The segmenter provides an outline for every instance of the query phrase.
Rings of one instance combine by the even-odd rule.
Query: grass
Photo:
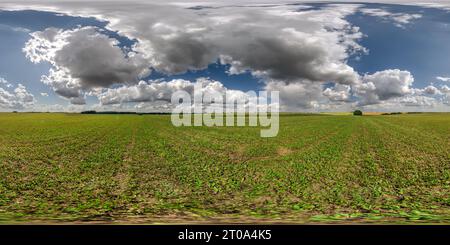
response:
[[[406,222],[450,223],[450,113],[383,115],[357,117],[345,115],[281,115],[279,136],[272,138],[259,138],[260,129],[253,127],[172,127],[168,115],[105,115],[0,113],[0,222],[70,221],[140,222],[320,222],[375,222],[379,223]]]

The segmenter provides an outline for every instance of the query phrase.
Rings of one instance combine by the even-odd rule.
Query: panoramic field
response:
[[[0,113],[0,222],[53,222],[57,221],[122,222],[126,223],[207,222],[425,222],[433,223],[450,222],[450,113],[356,116],[346,115],[305,115],[285,114],[281,116],[279,136],[272,138],[261,138],[259,127],[173,127],[169,115],[108,115]]]

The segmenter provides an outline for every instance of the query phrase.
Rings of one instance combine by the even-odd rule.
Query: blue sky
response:
[[[379,70],[388,69],[393,67],[408,70],[413,73],[415,80],[415,86],[422,87],[426,86],[431,82],[437,82],[435,76],[450,76],[450,65],[449,61],[450,49],[450,29],[450,15],[449,11],[432,8],[423,8],[415,6],[376,4],[365,4],[370,8],[383,8],[394,13],[421,13],[422,17],[401,28],[394,25],[389,21],[384,21],[378,17],[370,16],[359,13],[349,16],[348,20],[355,25],[360,27],[362,32],[368,36],[361,41],[361,45],[368,48],[370,51],[369,55],[362,56],[360,61],[351,60],[350,65],[362,73],[372,73]]]
[[[49,12],[27,10],[25,11],[0,11],[0,21],[1,25],[0,32],[0,41],[3,45],[0,46],[0,76],[8,80],[11,84],[20,83],[26,86],[32,94],[34,94],[40,104],[60,104],[67,105],[67,101],[56,96],[52,91],[50,87],[40,82],[41,76],[47,73],[51,65],[47,63],[33,64],[25,57],[22,51],[23,46],[30,38],[29,33],[35,31],[39,31],[49,27],[54,27],[66,29],[74,28],[80,25],[92,25],[104,27],[105,23],[100,22],[92,18],[86,18],[63,16]],[[40,93],[47,93],[49,97],[40,96]]]
[[[377,9],[386,11],[392,14],[420,14],[420,18],[416,18],[397,26],[394,19],[388,17],[372,16],[359,11],[348,15],[344,18],[352,25],[359,27],[360,32],[365,36],[356,42],[368,50],[368,54],[359,53],[347,59],[346,63],[361,75],[370,74],[389,69],[408,70],[414,77],[412,88],[423,88],[429,85],[442,86],[450,83],[437,80],[436,76],[450,77],[450,63],[449,59],[450,51],[450,12],[442,9],[400,5],[384,4],[364,4],[359,9]],[[50,86],[41,82],[41,76],[47,74],[52,65],[47,62],[33,63],[26,57],[22,49],[27,41],[31,38],[30,33],[52,27],[68,30],[85,26],[95,26],[102,29],[102,33],[119,41],[119,47],[125,51],[130,49],[138,41],[105,29],[107,22],[98,20],[94,18],[74,17],[50,12],[24,10],[26,11],[0,11],[0,76],[13,85],[10,90],[16,87],[18,83],[23,84],[36,100],[34,110],[39,110],[39,105],[61,104],[65,106],[69,105],[68,100],[56,94]],[[168,74],[153,68],[151,74],[139,79],[146,80],[163,79],[167,81],[174,79],[182,79],[193,81],[200,77],[208,77],[213,80],[220,81],[227,89],[242,90],[260,90],[265,88],[267,84],[267,78],[256,76],[249,71],[239,74],[231,75],[227,72],[230,68],[230,64],[221,64],[217,58],[215,63],[211,62],[204,70],[188,70],[182,73]],[[308,8],[299,8],[299,11],[316,11],[328,6],[327,4],[320,4],[310,3]],[[98,98],[88,95],[86,101],[88,106],[98,103]],[[49,96],[40,96],[45,92]],[[332,83],[324,87],[332,87]]]

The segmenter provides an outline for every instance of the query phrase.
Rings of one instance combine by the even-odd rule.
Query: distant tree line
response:
[[[134,112],[116,111],[100,111],[98,112],[94,110],[90,110],[86,111],[82,111],[81,114],[135,114],[139,115],[150,114],[163,115],[170,114],[170,112]]]

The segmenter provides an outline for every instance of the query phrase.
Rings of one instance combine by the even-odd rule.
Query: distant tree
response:
[[[96,114],[97,112],[93,110],[90,110],[86,111],[82,111],[81,114]]]
[[[363,114],[361,110],[355,110],[353,113],[353,115],[358,116],[362,116]]]
[[[18,111],[13,111],[13,113],[18,113]]]

